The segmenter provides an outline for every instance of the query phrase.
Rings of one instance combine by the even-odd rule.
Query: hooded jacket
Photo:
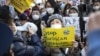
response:
[[[15,56],[46,56],[44,54],[43,47],[40,40],[36,34],[35,36],[35,34],[31,36],[31,40],[30,41],[26,41],[28,40],[20,35],[22,34],[20,32],[18,33],[14,36],[13,46],[14,45],[13,49]]]

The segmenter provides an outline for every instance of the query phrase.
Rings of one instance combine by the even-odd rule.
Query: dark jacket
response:
[[[47,26],[47,20],[48,20],[50,15],[47,13],[43,18],[42,16],[42,20],[45,21],[45,22]]]
[[[99,29],[92,31],[88,33],[88,37],[87,40],[88,46],[87,51],[88,49],[87,54],[87,56],[100,56],[100,29]]]
[[[40,39],[42,35],[41,26],[41,19],[37,20],[30,19],[29,21],[35,24],[36,24],[36,25],[38,28],[37,34],[39,37]]]
[[[35,34],[31,36],[31,40],[27,42],[27,39],[23,38],[19,32],[17,35],[16,33],[16,37],[15,35],[13,43],[14,45],[13,49],[15,56],[46,56],[44,54],[43,47],[40,41],[40,40],[36,34],[35,36]]]

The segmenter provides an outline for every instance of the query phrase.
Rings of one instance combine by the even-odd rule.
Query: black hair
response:
[[[40,11],[39,7],[35,6],[32,8],[32,11],[37,10],[40,12]]]
[[[69,10],[69,14],[71,10],[75,10],[77,12],[79,11],[77,9],[73,7],[74,8],[70,8]]]
[[[64,16],[66,16],[66,10],[70,8],[71,8],[71,4],[67,3],[64,8],[63,13]]]
[[[99,2],[100,4],[100,0],[96,0],[92,2],[94,3],[93,4],[97,2]]]
[[[9,12],[9,7],[5,5],[5,6],[0,7],[0,20],[6,24],[11,25],[14,19],[13,18],[11,15],[10,10]]]
[[[57,4],[54,0],[48,0],[47,2],[46,0],[45,7],[47,7],[47,3],[49,2],[54,9],[54,11],[55,9],[54,14],[59,13],[60,13],[59,8]]]

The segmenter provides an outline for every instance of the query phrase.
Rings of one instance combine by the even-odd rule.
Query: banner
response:
[[[55,48],[61,48],[72,47],[73,43],[74,39],[75,41],[75,36],[74,31],[75,31],[73,26],[69,26],[69,27],[62,28],[60,29],[46,28],[43,30],[44,44],[46,47]]]
[[[11,0],[11,3],[15,8],[17,10],[21,13],[22,13],[27,9],[29,8],[31,4],[31,0]]]
[[[65,26],[74,26],[75,28],[75,34],[79,36],[80,36],[80,26],[79,21],[79,17],[63,17],[64,25]],[[86,22],[85,25],[87,28],[88,17],[83,17],[83,20]],[[86,28],[85,29],[86,31]]]

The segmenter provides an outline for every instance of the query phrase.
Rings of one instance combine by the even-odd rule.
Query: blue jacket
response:
[[[88,40],[87,38],[88,42],[88,51],[87,56],[100,56],[100,28],[99,30],[95,30],[89,33],[88,36]]]
[[[32,40],[28,41],[23,38],[22,37],[20,34],[19,32],[17,36],[16,35],[13,42],[14,46],[13,50],[15,55],[16,56],[45,56],[44,51],[44,49],[38,36],[37,35],[33,35],[32,34],[31,39]]]
[[[47,22],[49,18],[49,16],[52,16],[47,13],[46,15],[42,17],[42,20],[45,21],[46,25],[48,26]]]
[[[0,22],[0,56],[3,56],[7,51],[10,47],[11,44],[13,40],[13,34],[10,28],[5,24]]]

